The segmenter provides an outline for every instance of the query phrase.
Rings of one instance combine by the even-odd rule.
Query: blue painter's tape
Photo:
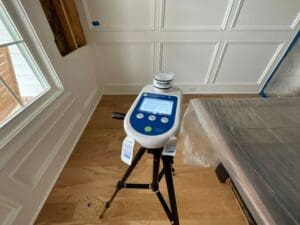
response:
[[[286,51],[283,57],[282,57],[280,61],[276,67],[273,71],[271,75],[264,85],[259,95],[265,98],[267,98],[267,96],[264,92],[269,83],[272,79],[276,72],[279,68],[283,61],[286,57],[288,54],[293,48],[300,39],[300,32],[299,30],[296,36]]]
[[[91,22],[94,27],[99,26],[100,26],[100,22],[98,21],[93,21]]]

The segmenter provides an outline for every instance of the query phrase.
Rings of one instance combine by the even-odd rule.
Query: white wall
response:
[[[96,80],[93,60],[91,56],[91,46],[85,46],[62,58],[55,45],[53,35],[38,0],[21,0],[45,49],[53,64],[65,88],[64,93],[38,116],[21,132],[0,151],[0,225],[23,225],[32,224],[66,162],[75,145],[93,110],[100,98],[100,92]],[[78,9],[82,10],[82,6]]]
[[[161,71],[170,71],[176,74],[176,84],[183,88],[185,92],[214,93],[255,93],[259,91],[299,29],[300,9],[300,0],[184,0],[81,0],[85,7],[85,12],[89,27],[88,36],[89,42],[93,44],[94,56],[98,66],[98,80],[106,93],[126,93],[135,92],[146,83],[151,82],[152,74]],[[92,26],[92,21],[99,21],[100,26]]]

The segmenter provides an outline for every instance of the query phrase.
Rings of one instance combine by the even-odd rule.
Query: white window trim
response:
[[[48,83],[51,89],[47,89],[38,96],[20,112],[9,120],[0,130],[0,150],[7,144],[21,131],[31,122],[44,110],[56,99],[63,93],[64,89],[62,84],[55,70],[42,45],[24,8],[22,4],[21,0],[2,0],[4,6],[9,13],[22,37],[36,62],[38,66]]]

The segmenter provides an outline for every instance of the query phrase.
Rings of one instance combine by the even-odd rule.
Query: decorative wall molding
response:
[[[229,25],[229,20],[233,12],[234,2],[234,0],[229,0],[226,11],[225,12],[223,22],[221,26],[222,30],[225,30]]]
[[[218,48],[215,59],[214,65],[211,71],[210,76],[208,80],[207,84],[212,85],[213,85],[217,75],[222,61],[227,47],[227,43],[225,42],[220,42],[218,46]]]
[[[163,60],[164,46],[176,46],[174,47],[182,46],[180,47],[189,46],[187,47],[192,46],[211,45],[214,46],[213,50],[207,70],[205,77],[204,82],[200,82],[199,85],[208,84],[208,82],[212,73],[215,63],[217,54],[220,44],[220,42],[216,41],[197,41],[193,42],[189,41],[184,41],[180,42],[159,42],[160,48],[158,63],[159,63],[158,69],[159,67],[159,72],[165,72],[167,71],[163,71]]]
[[[81,0],[84,10],[87,22],[88,22],[88,26],[90,30],[99,31],[116,31],[125,32],[144,31],[154,31],[155,29],[155,25],[156,5],[156,0],[148,0],[151,1],[151,24],[147,25],[149,26],[135,27],[128,26],[126,27],[119,26],[109,27],[103,27],[102,28],[101,23],[99,27],[94,27],[91,25],[92,21],[93,21],[91,16],[90,13],[89,7],[87,2],[91,0]]]
[[[55,144],[51,151],[51,152],[48,157],[44,161],[41,167],[34,176],[31,184],[34,190],[36,188],[39,182],[48,169],[50,164],[51,164],[58,152],[62,150],[62,146],[73,131],[73,130],[81,118],[82,114],[78,112],[77,112],[74,117],[71,121],[68,126],[64,131],[59,139]]]
[[[34,151],[38,149],[38,148],[42,142],[56,126],[64,116],[70,109],[74,104],[76,100],[74,97],[70,102],[61,109],[60,108],[61,112],[60,114],[43,133],[32,147],[27,153],[25,157],[21,160],[14,170],[10,172],[9,178],[13,180],[15,182],[26,186],[30,188],[30,189],[34,189],[37,183],[36,178],[40,172],[35,170],[35,174],[31,174],[31,176],[29,177],[22,177],[22,173],[23,169],[22,167],[27,161],[28,160],[32,160],[30,156]],[[39,170],[46,170],[43,168],[39,168]],[[52,154],[51,152],[47,158]],[[53,149],[52,147],[52,153],[54,148]]]
[[[236,27],[235,26],[240,13],[243,5],[244,4],[244,0],[238,0],[238,1],[237,5],[233,14],[233,19],[230,25],[229,30],[234,30]]]
[[[216,80],[219,73],[220,67],[224,57],[226,51],[228,46],[228,42],[224,42],[220,53],[219,56],[218,61],[216,65],[214,74],[213,75],[210,80],[210,84],[213,85],[215,85]]]
[[[246,0],[238,0],[238,3],[236,8],[234,14],[232,22],[230,26],[230,30],[237,31],[292,31],[296,29],[299,25],[300,21],[300,12],[298,13],[292,22],[289,26],[238,26],[236,25],[238,20],[240,16],[241,11]]]
[[[11,225],[22,208],[21,204],[10,200],[3,196],[0,196],[0,216],[3,220],[0,221],[0,225]],[[1,214],[2,213],[3,213],[6,212],[5,214]]]
[[[188,26],[168,27],[165,25],[166,17],[166,2],[169,0],[161,0],[161,20],[160,31],[188,32],[189,31],[195,32],[200,31],[218,31],[225,30],[226,27],[230,16],[231,15],[234,3],[234,0],[228,0],[227,6],[225,11],[224,14],[223,19],[220,25],[218,26]]]
[[[232,41],[224,42],[224,44],[219,57],[214,76],[212,78],[210,84],[215,86],[217,85],[226,87],[227,86],[237,85],[241,86],[246,85],[254,85],[261,86],[263,81],[267,78],[267,76],[271,74],[272,70],[276,65],[274,63],[276,59],[280,58],[280,53],[282,53],[282,50],[286,43],[281,41],[272,41],[264,40],[260,41],[259,40],[255,41]],[[224,83],[220,84],[216,83],[216,81],[218,77],[220,68],[222,64],[223,59],[229,46],[232,45],[238,45],[236,44],[253,45],[277,45],[277,48],[276,48],[274,53],[270,59],[262,73],[257,81],[258,82],[248,83],[233,82],[231,83]]]
[[[278,45],[277,49],[275,51],[274,55],[272,56],[265,69],[259,78],[257,82],[258,85],[261,86],[263,82],[269,74],[270,76],[272,72],[276,65],[274,62],[275,62],[275,60],[280,58],[279,55],[283,52],[282,50],[286,43],[284,42],[279,42]]]
[[[294,15],[294,8],[292,15],[287,15],[288,7],[283,13],[283,21],[276,20],[272,23],[260,10],[260,17],[252,22],[248,19],[247,12],[251,13],[250,17],[255,19],[255,6],[260,4],[259,0],[230,0],[224,1],[218,5],[218,1],[210,1],[207,6],[208,13],[212,12],[210,19],[205,22],[196,20],[204,18],[193,9],[201,4],[198,0],[189,0],[186,9],[180,9],[183,3],[178,0],[155,0],[154,23],[155,30],[139,30],[142,32],[134,32],[135,30],[118,30],[118,32],[88,32],[89,38],[95,48],[95,58],[100,61],[98,71],[101,76],[98,81],[103,87],[104,93],[134,93],[149,81],[149,74],[157,73],[165,69],[174,68],[181,72],[180,81],[176,84],[185,88],[188,93],[203,93],[203,89],[209,92],[213,90],[224,92],[226,88],[229,94],[232,87],[234,92],[238,90],[242,93],[245,87],[252,87],[245,90],[258,90],[268,77],[290,42],[299,26],[299,13],[290,27],[288,26]],[[258,59],[264,59],[265,64],[261,63],[256,68],[254,64],[248,68],[248,74],[233,73],[242,69],[235,69],[234,63],[235,59],[231,59],[219,69],[223,61],[227,59],[226,51],[229,43],[230,47],[232,42],[240,43],[244,42],[251,43],[278,44],[278,49],[271,47],[265,46],[267,53],[257,48]],[[198,54],[196,49],[178,49],[168,48],[166,53],[168,60],[163,61],[162,57],[164,49],[163,45],[173,44],[184,45],[206,42],[211,40],[218,43],[214,49],[212,57],[210,48],[204,48],[204,52]],[[186,61],[191,64],[190,70],[180,65],[186,57],[180,56],[171,58],[171,53],[187,53],[187,60],[198,56],[202,61],[202,65],[198,67],[204,70],[198,73],[203,76],[198,77],[197,72],[196,62]],[[268,9],[272,18],[278,19],[277,14],[272,13],[272,9],[277,12],[283,3],[279,0],[267,0],[270,4]],[[135,45],[149,43],[154,46],[149,60],[148,48],[136,48],[129,46],[127,50],[125,45]],[[235,49],[229,48],[230,58],[237,54],[236,65],[238,65],[242,53],[234,54]],[[176,19],[177,12],[183,13],[191,11],[191,14]],[[208,58],[212,58],[205,79],[203,78],[205,72]],[[250,48],[244,47],[249,50],[251,55],[244,57],[250,59],[257,53]],[[242,28],[239,24],[254,24],[259,26]],[[223,72],[235,74],[226,81],[227,74],[220,76]],[[271,24],[267,28],[259,27],[260,19],[263,24]],[[124,56],[124,60],[114,60],[114,55],[119,56]],[[102,47],[106,48],[107,56],[101,55]],[[288,25],[284,28],[276,26],[270,27],[276,24],[281,25]],[[143,12],[146,8],[144,2],[141,6]],[[201,88],[188,88],[197,84]],[[127,51],[129,56],[137,60],[128,60]],[[219,7],[215,11],[211,10],[215,5]],[[101,57],[104,57],[104,65],[101,65]],[[226,66],[232,63],[232,71]],[[190,75],[184,78],[184,70]],[[165,7],[175,7],[175,12],[170,9]],[[127,63],[129,70],[116,68],[125,68]],[[153,64],[153,69],[149,67],[149,63]],[[114,46],[111,50],[108,46]],[[218,82],[224,82],[221,86]],[[254,84],[258,88],[253,88]],[[241,85],[240,89],[236,86]],[[147,63],[144,62],[147,57]],[[140,68],[135,70],[131,68]],[[248,77],[253,74],[252,78]]]
[[[290,27],[291,27],[292,30],[295,30],[297,27],[299,30],[300,22],[300,11],[297,16],[293,22]]]

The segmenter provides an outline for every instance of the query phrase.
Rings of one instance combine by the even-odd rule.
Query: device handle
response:
[[[126,113],[117,112],[113,112],[112,114],[112,118],[118,120],[124,120]]]

